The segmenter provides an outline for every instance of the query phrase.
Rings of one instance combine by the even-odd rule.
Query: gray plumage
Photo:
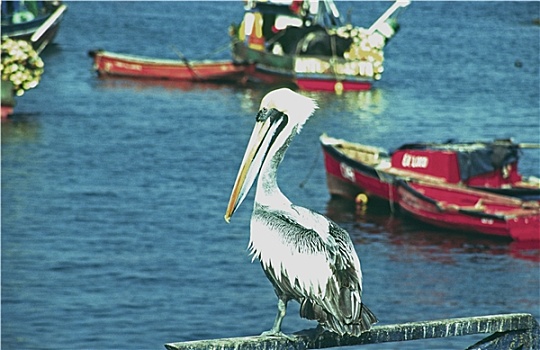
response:
[[[301,225],[285,211],[275,211],[255,203],[252,219],[252,229],[265,224],[267,229],[277,233],[283,245],[281,249],[291,249],[284,254],[297,254],[296,258],[289,259],[297,266],[293,268],[289,265],[285,266],[281,259],[273,257],[271,253],[263,253],[268,247],[257,250],[252,240],[249,247],[254,257],[261,261],[261,265],[267,277],[273,285],[277,297],[286,305],[288,301],[295,300],[300,303],[300,316],[307,319],[317,320],[322,327],[340,334],[359,335],[377,321],[376,317],[361,301],[361,291],[362,276],[358,272],[356,263],[358,259],[351,240],[347,232],[332,221],[315,212],[307,210],[312,216],[319,216],[328,222],[328,237],[325,241],[318,233]],[[313,271],[321,278],[310,280],[308,285],[302,283],[302,270],[315,268],[309,264],[314,257],[328,266],[328,270]],[[298,210],[299,206],[291,205],[292,210]],[[272,248],[276,249],[276,243]]]

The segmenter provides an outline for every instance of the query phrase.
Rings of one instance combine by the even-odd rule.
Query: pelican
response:
[[[287,302],[295,299],[300,305],[300,317],[316,320],[322,328],[342,335],[346,334],[356,336],[369,329],[378,319],[362,302],[362,276],[360,262],[348,233],[331,220],[320,214],[292,203],[280,190],[277,184],[277,170],[291,141],[317,108],[316,101],[284,88],[269,92],[262,100],[255,125],[234,184],[224,219],[228,222],[243,201],[258,175],[253,213],[251,218],[249,250],[254,260],[259,260],[266,275],[272,284],[278,299],[278,311],[273,327],[261,335],[289,337],[281,332],[281,325],[286,313]]]

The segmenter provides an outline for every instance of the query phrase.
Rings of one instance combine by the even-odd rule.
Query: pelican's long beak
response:
[[[228,222],[237,209],[244,200],[258,175],[272,145],[275,139],[275,136],[279,129],[279,125],[285,114],[275,109],[263,109],[257,114],[256,123],[252,133],[246,150],[235,182],[232,191],[224,218]]]

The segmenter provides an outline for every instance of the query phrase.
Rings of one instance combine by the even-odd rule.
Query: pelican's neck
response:
[[[277,149],[272,149],[262,167],[259,176],[255,197],[255,202],[259,204],[274,208],[283,209],[291,205],[292,204],[286,196],[281,191],[277,183],[277,171],[279,166],[282,161],[289,144],[295,133],[295,131],[285,142],[282,146]]]

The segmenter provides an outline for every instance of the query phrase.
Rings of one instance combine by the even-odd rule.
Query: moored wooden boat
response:
[[[14,40],[24,40],[30,42],[37,53],[41,53],[54,39],[58,31],[63,18],[63,14],[67,10],[67,6],[59,1],[28,1],[2,1],[2,14],[1,19],[2,36],[6,36]]]
[[[418,181],[408,181],[400,180],[397,187],[400,209],[421,221],[435,226],[455,230],[476,232],[483,234],[505,237],[520,241],[540,241],[540,204],[536,201],[525,202],[519,199],[467,188],[460,186],[443,183],[437,183]]]
[[[429,143],[404,145],[391,154],[384,149],[333,138],[323,134],[320,139],[324,155],[327,183],[330,194],[354,199],[360,192],[393,203],[400,201],[395,182],[400,179],[413,179],[439,183],[448,183],[508,195],[540,199],[540,181],[533,177],[525,178],[518,171],[519,145],[506,141],[463,143]]]
[[[246,66],[241,64],[236,64],[231,61],[195,61],[163,59],[116,53],[102,50],[96,50],[88,52],[94,61],[94,68],[99,75],[104,76],[114,76],[149,79],[161,79],[185,81],[227,81],[236,82],[242,79]]]
[[[343,24],[338,10],[332,0],[320,0],[305,2],[303,7],[298,1],[261,1],[251,0],[246,2],[244,18],[240,24],[231,26],[230,33],[233,47],[232,52],[234,61],[254,65],[247,78],[254,81],[272,84],[289,82],[304,90],[331,91],[367,90],[371,88],[372,82],[380,79],[383,72],[384,48],[385,44],[396,32],[398,27],[396,18],[399,11],[410,3],[405,0],[397,1],[369,28],[361,28]]]

